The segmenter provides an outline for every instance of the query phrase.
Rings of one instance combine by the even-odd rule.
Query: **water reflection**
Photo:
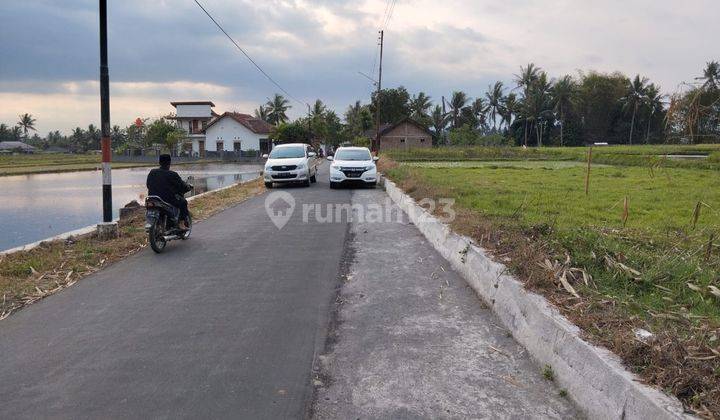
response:
[[[101,193],[102,177],[100,171],[27,175],[0,177],[0,250],[11,248],[99,222],[102,216],[102,198]],[[173,167],[184,179],[192,175],[195,189],[192,193],[198,194],[227,186],[242,180],[248,180],[256,177],[260,167],[256,165],[226,164],[181,165]],[[114,217],[118,216],[119,208],[133,200],[143,201],[146,194],[145,180],[150,168],[114,169],[112,176]]]

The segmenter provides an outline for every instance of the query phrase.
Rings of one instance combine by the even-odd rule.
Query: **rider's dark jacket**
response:
[[[148,175],[146,183],[148,190],[148,195],[154,195],[158,196],[167,202],[177,207],[181,207],[186,202],[183,195],[192,189],[191,187],[183,181],[177,173],[171,170],[160,167],[152,169]]]

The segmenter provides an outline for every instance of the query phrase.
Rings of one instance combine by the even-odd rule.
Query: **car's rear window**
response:
[[[334,159],[336,160],[355,161],[364,161],[371,160],[371,156],[368,150],[340,150],[336,152]]]

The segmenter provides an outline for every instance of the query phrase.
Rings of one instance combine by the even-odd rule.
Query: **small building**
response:
[[[385,124],[380,127],[380,135],[379,150],[417,148],[432,147],[432,134],[427,127],[409,118],[406,118],[393,124]],[[365,135],[372,140],[375,138],[375,130],[368,130]]]
[[[29,154],[34,153],[37,149],[34,147],[23,142],[17,141],[4,141],[0,143],[0,153],[25,153]]]
[[[225,112],[212,120],[207,126],[205,130],[205,134],[207,141],[206,152],[235,152],[239,154],[242,152],[254,151],[260,154],[269,153],[271,146],[269,136],[273,129],[272,125],[263,120],[247,114],[232,112]]]

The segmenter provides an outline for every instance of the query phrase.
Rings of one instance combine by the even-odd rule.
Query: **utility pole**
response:
[[[108,239],[117,236],[117,224],[112,222],[112,198],[111,175],[111,152],[109,88],[108,53],[107,38],[107,0],[99,0],[99,16],[100,20],[99,24],[100,34],[100,94],[101,116],[101,138],[102,160],[102,177],[103,185],[102,189],[103,205],[103,223],[98,225],[98,234],[101,239]]]
[[[378,78],[376,100],[377,100],[376,107],[376,137],[372,149],[376,154],[379,152],[380,142],[380,129],[381,97],[380,97],[382,86],[382,70],[383,54],[384,32],[382,29],[380,32],[380,49],[379,70],[379,74]]]

